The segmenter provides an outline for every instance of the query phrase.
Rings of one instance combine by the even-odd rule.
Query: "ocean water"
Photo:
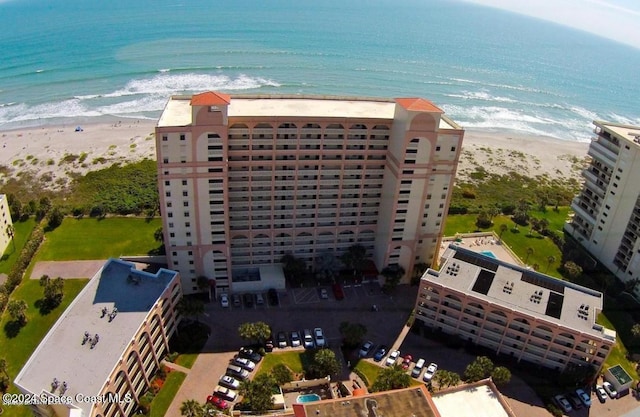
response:
[[[492,9],[454,1],[436,0],[278,0],[260,1],[146,0],[97,2],[82,0],[0,0],[0,130],[56,123],[85,123],[107,117],[157,119],[170,94],[218,90],[230,93],[328,94],[391,97],[421,96],[432,100],[463,127],[492,131],[547,135],[568,140],[589,140],[593,118],[640,125],[640,50],[564,27]]]

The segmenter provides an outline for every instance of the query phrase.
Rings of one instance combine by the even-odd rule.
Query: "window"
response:
[[[183,191],[182,195],[186,197],[187,195],[188,197],[188,192],[187,191]]]
[[[186,139],[186,135],[185,134],[181,134],[180,136],[180,140],[183,141]]]
[[[189,202],[188,201],[184,201],[183,204],[184,207],[188,207],[189,206]]]
[[[165,196],[167,197],[171,197],[171,193],[172,192],[168,191],[166,193],[165,191]]]
[[[173,207],[172,206],[172,201],[171,203],[170,201],[166,203],[166,206],[169,208]]]
[[[191,232],[186,232],[186,237],[191,237]]]
[[[189,217],[190,215],[189,211],[185,211],[184,213],[184,217]]]
[[[190,227],[190,222],[185,222],[185,227],[188,227],[186,228]]]
[[[168,163],[169,162],[168,158],[164,157],[166,158],[163,158],[163,163]]]
[[[455,152],[456,148],[456,146],[452,146],[451,148],[451,152]]]
[[[174,223],[170,222],[169,221],[168,226],[169,228],[173,228],[174,227]]]
[[[167,214],[168,218],[172,218],[173,217],[173,213],[172,212],[168,212]]]
[[[437,145],[439,146],[436,146],[436,151],[440,151],[441,150],[441,146]]]
[[[168,141],[168,137],[167,135],[163,135],[162,137],[162,141]]]
[[[164,182],[165,186],[170,186],[170,182],[171,181],[167,180]]]
[[[182,185],[185,186],[187,185],[187,180],[182,180]]]
[[[175,233],[173,232],[171,232],[170,235],[171,238],[174,238],[175,237]]]

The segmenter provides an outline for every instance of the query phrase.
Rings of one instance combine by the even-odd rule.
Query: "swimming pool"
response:
[[[489,257],[496,259],[497,259],[496,255],[491,251],[482,251],[479,253]]]
[[[318,401],[322,400],[320,396],[316,394],[306,394],[302,395],[299,395],[296,400],[297,403],[306,403],[311,402]]]

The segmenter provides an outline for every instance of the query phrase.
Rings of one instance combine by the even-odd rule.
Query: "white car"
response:
[[[423,380],[426,382],[432,381],[431,380],[438,369],[438,365],[434,363],[430,363],[425,372],[423,376]]]
[[[239,389],[240,383],[240,381],[230,376],[224,375],[220,378],[219,383],[219,385],[235,390]]]
[[[600,402],[602,403],[606,402],[608,395],[601,385],[596,385],[595,390],[595,392]]]
[[[218,386],[215,387],[213,394],[222,398],[229,401],[234,401],[237,397],[237,392],[228,388],[224,387],[218,385]]]
[[[326,347],[326,340],[323,334],[323,332],[321,328],[315,328],[314,331],[315,340],[315,344],[317,348],[322,348]]]
[[[320,291],[320,298],[323,299],[328,299],[328,293],[326,289],[325,288],[321,288]]]
[[[228,295],[223,293],[220,297],[220,303],[223,308],[225,308],[229,307],[229,300]]]
[[[606,380],[603,384],[603,389],[606,391],[610,398],[614,399],[617,398],[618,394],[612,384],[607,381]]]
[[[233,360],[234,364],[244,369],[249,371],[253,371],[255,368],[255,363],[245,358],[238,357]]]
[[[554,400],[559,407],[566,413],[570,413],[573,409],[570,403],[567,398],[563,395],[555,395]]]
[[[395,350],[390,353],[385,362],[386,367],[387,366],[391,366],[395,364],[400,355],[400,351],[399,350]]]

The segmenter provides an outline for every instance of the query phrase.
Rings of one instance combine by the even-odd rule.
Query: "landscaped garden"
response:
[[[0,258],[0,273],[8,274],[15,263],[18,259],[19,255],[36,223],[34,218],[30,218],[24,221],[15,222],[13,225],[14,229],[14,237],[12,242],[10,242],[4,253]]]

